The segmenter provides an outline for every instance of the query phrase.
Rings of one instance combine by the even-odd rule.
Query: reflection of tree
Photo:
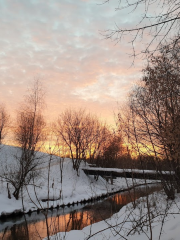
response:
[[[115,195],[115,196],[111,198],[112,205],[114,206],[113,210],[117,210],[119,211],[122,207],[130,202],[135,201],[135,200],[143,195],[144,195],[142,191],[139,191],[139,188],[138,191],[128,191],[130,192],[125,194],[121,194]]]
[[[55,231],[56,233],[61,231],[62,230],[61,225],[60,217],[58,214],[56,217],[56,222],[55,227],[54,225]]]
[[[130,196],[128,195],[117,195],[112,198],[112,203],[113,203],[117,206],[121,206],[127,204],[129,202]]]
[[[72,219],[71,231],[72,230],[78,230],[82,229],[83,224],[84,226],[83,221],[84,220],[83,217],[84,213],[83,212],[79,212],[73,211],[74,212],[70,213],[70,219]]]
[[[8,227],[6,227],[3,232],[2,236],[2,240],[3,240],[5,236],[8,229]]]
[[[8,236],[5,235],[4,238],[4,240],[25,240],[29,239],[27,228],[27,226],[23,224],[24,225],[15,225],[17,224],[13,225],[10,229],[11,230],[7,232],[8,234]]]
[[[137,199],[140,197],[145,196],[154,192],[160,190],[161,186],[155,186],[147,187],[142,188],[138,188],[128,193],[116,194],[116,195],[96,204],[87,206],[83,209],[79,211],[74,211],[70,213],[62,215],[54,216],[49,216],[48,221],[49,230],[51,235],[55,234],[60,231],[67,232],[71,230],[80,230],[86,226],[110,217],[115,213],[119,211],[122,207],[135,199]],[[35,221],[34,219],[34,223],[28,223],[29,237],[28,239],[28,235],[27,226],[24,224],[19,225],[15,225],[8,230],[4,230],[5,234],[0,232],[0,239],[5,240],[27,240],[29,239],[34,240],[38,240],[42,237],[46,237],[47,234],[45,221]],[[4,238],[2,237],[4,234]]]
[[[121,207],[129,203],[130,202],[134,201],[139,198],[148,194],[150,194],[156,191],[160,190],[161,186],[153,186],[149,187],[147,186],[143,188],[138,188],[134,190],[129,191],[129,193],[125,193],[119,194],[116,195],[111,198],[110,199],[112,205],[112,209],[114,210],[118,210],[119,211]]]

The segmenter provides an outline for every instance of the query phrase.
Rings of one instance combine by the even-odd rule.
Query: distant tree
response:
[[[79,167],[82,159],[86,159],[87,156],[92,157],[100,151],[100,147],[103,141],[102,133],[105,132],[105,128],[100,123],[97,118],[91,115],[84,110],[80,109],[81,110],[76,110],[68,109],[63,112],[59,117],[58,121],[55,125],[55,129],[56,133],[66,145],[69,148],[74,170],[75,169],[78,172]]]
[[[5,107],[3,104],[0,104],[0,145],[1,145],[3,140],[5,137],[7,133],[7,130],[9,126],[10,122],[10,116],[9,116]]]
[[[104,150],[103,152],[104,164],[107,167],[115,167],[113,168],[117,167],[118,163],[118,161],[122,155],[123,151],[123,147],[122,144],[123,144],[122,140],[122,136],[121,136],[118,134],[113,133],[112,135],[111,133],[111,137],[107,146]]]
[[[97,163],[97,160],[98,156],[102,155],[106,148],[109,142],[110,136],[111,136],[111,132],[108,126],[108,125],[105,124],[101,122],[96,118],[95,117],[92,128],[93,129],[92,140],[89,145],[88,150],[89,152],[88,157],[91,163]]]
[[[21,155],[16,157],[15,163],[9,166],[3,177],[15,188],[13,194],[16,199],[20,198],[19,197],[20,191],[23,187],[31,183],[33,179],[39,175],[36,169],[40,164],[41,160],[36,155],[36,151],[38,151],[44,139],[44,134],[45,122],[42,113],[42,109],[44,102],[44,93],[41,86],[39,80],[37,80],[24,98],[24,103],[19,107],[21,108],[17,113],[17,126],[15,132],[15,140],[17,144],[21,149]]]
[[[101,151],[99,153],[96,157],[96,161],[95,159],[96,164],[102,167],[109,167],[114,168],[118,166],[118,161],[119,161],[123,151],[122,141],[122,137],[120,134],[109,131],[107,136],[107,134],[106,133],[106,138],[104,142],[101,147]]]

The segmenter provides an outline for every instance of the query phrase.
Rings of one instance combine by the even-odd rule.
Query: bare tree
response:
[[[105,150],[109,144],[112,134],[112,133],[109,128],[109,126],[104,123],[100,122],[97,118],[94,118],[94,121],[92,121],[91,127],[90,127],[92,131],[91,139],[88,140],[89,142],[88,150],[89,152],[88,156],[91,163],[96,163],[97,165],[97,161],[98,157],[102,156]]]
[[[42,109],[44,102],[44,93],[41,86],[39,80],[37,80],[24,98],[25,103],[21,105],[21,110],[18,111],[17,116],[17,126],[15,132],[15,140],[21,150],[20,156],[15,156],[15,164],[7,166],[7,168],[4,174],[3,178],[15,188],[13,194],[16,199],[20,198],[19,197],[20,191],[23,187],[31,183],[34,178],[38,176],[38,171],[35,169],[40,165],[41,159],[37,157],[36,151],[40,149],[42,142],[44,139],[44,134],[45,122],[42,113]]]
[[[178,0],[162,0],[164,1],[157,0],[153,1],[139,0],[135,0],[131,1],[127,0],[119,0],[117,6],[114,10],[119,11],[124,17],[124,14],[129,15],[128,18],[136,19],[133,22],[133,26],[128,28],[124,27],[124,21],[121,27],[120,23],[116,23],[114,29],[106,30],[104,34],[107,38],[114,39],[117,43],[125,39],[132,44],[133,53],[134,57],[136,54],[135,47],[135,43],[142,40],[143,38],[146,40],[148,36],[149,39],[143,51],[146,52],[150,50],[155,51],[161,48],[161,44],[164,44],[170,40],[172,36],[175,36],[175,40],[171,46],[172,48],[176,45],[179,40],[180,27],[179,23],[180,17],[180,6]],[[105,0],[104,3],[109,3],[114,2],[111,0]],[[139,14],[140,18],[137,17]]]
[[[154,156],[155,161],[158,173],[162,175],[162,180],[164,185],[165,191],[169,198],[173,199],[175,194],[174,187],[179,189],[180,177],[180,163],[179,159],[180,153],[180,113],[180,77],[179,73],[180,53],[178,46],[172,50],[169,46],[164,46],[158,56],[150,56],[148,66],[143,70],[144,74],[141,85],[137,86],[132,93],[130,99],[130,112],[131,116],[128,127],[128,133],[131,138],[131,143],[140,156],[143,152]],[[162,159],[169,163],[169,170],[176,174],[165,179],[162,174]]]
[[[0,145],[1,145],[3,140],[5,137],[7,133],[7,130],[9,126],[10,120],[10,116],[9,116],[5,107],[3,104],[0,104]]]
[[[87,156],[92,157],[100,153],[100,148],[105,138],[105,134],[108,129],[100,123],[97,118],[87,113],[83,109],[77,110],[68,109],[60,115],[56,125],[55,125],[56,133],[66,145],[69,149],[71,158],[73,163],[73,168],[78,172],[79,167],[82,159],[86,159]]]
[[[95,157],[94,161],[96,164],[97,165],[103,167],[112,167],[114,168],[118,166],[118,162],[122,160],[119,158],[121,158],[123,150],[123,145],[122,137],[119,133],[113,132],[108,129],[105,134],[102,135],[103,139],[103,142],[102,142],[99,150]]]

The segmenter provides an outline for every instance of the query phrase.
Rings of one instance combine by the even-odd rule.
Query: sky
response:
[[[143,63],[142,59],[136,59],[134,66],[132,66],[132,59],[129,55],[131,50],[128,41],[122,41],[118,44],[110,39],[108,41],[103,35],[105,30],[114,28],[116,23],[124,27],[129,27],[136,20],[140,17],[138,11],[131,16],[126,12],[121,14],[115,10],[118,1],[112,1],[111,3],[101,4],[104,1],[98,0],[10,0],[0,0],[0,97],[1,95],[0,103],[4,103],[11,115],[15,115],[15,111],[19,106],[27,89],[32,83],[35,78],[40,78],[46,90],[46,117],[51,121],[57,119],[58,115],[67,108],[85,108],[110,124],[114,124],[114,110],[126,100],[130,90],[135,83],[140,79]],[[141,49],[142,43],[137,43],[136,47]]]

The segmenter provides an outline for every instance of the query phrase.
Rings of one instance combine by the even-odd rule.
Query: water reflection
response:
[[[137,188],[136,191],[132,191],[129,193],[125,192],[120,194],[117,194],[107,199],[92,205],[88,205],[80,209],[68,208],[63,210],[49,211],[47,222],[46,224],[45,218],[42,213],[38,214],[34,213],[30,216],[26,215],[27,223],[22,219],[17,219],[16,224],[11,221],[3,223],[3,221],[1,225],[0,239],[5,240],[38,240],[43,238],[47,236],[47,224],[49,225],[49,231],[50,235],[55,234],[60,231],[67,232],[71,230],[79,230],[90,224],[97,222],[110,217],[113,214],[119,211],[123,206],[137,198],[144,196],[153,192],[161,189],[161,186],[152,186],[148,189],[144,188]]]

